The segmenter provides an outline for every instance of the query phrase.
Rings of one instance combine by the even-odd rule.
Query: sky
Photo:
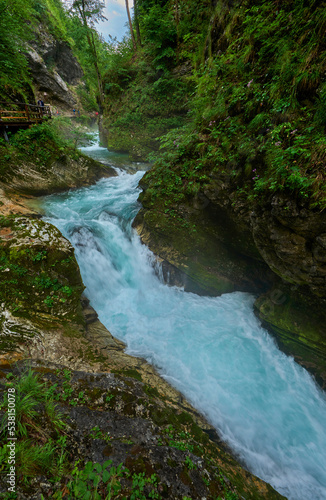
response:
[[[103,12],[105,16],[108,20],[97,24],[96,27],[97,31],[101,33],[104,37],[105,41],[108,41],[108,35],[115,37],[120,41],[126,33],[128,29],[126,23],[128,22],[125,3],[125,0],[105,0],[105,11]],[[129,7],[132,15],[133,0],[129,0]]]

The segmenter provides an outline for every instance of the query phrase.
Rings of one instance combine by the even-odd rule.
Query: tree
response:
[[[143,46],[142,45],[140,32],[139,19],[138,0],[134,0],[134,15],[136,31],[137,38],[137,42],[139,46]]]
[[[103,14],[103,10],[105,7],[105,3],[100,0],[72,0],[70,10],[73,13],[78,16],[82,23],[85,30],[89,48],[92,56],[93,63],[96,73],[98,82],[99,98],[100,107],[103,103],[103,83],[101,74],[99,68],[99,61],[94,37],[95,23],[108,19]]]
[[[135,53],[137,50],[137,46],[133,30],[132,22],[129,8],[129,4],[128,0],[125,0],[126,7],[127,13],[130,29],[131,36],[134,49]]]

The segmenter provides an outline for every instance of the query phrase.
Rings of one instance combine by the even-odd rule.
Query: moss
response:
[[[209,491],[210,493],[214,498],[218,496],[219,494],[223,492],[223,490],[221,487],[221,483],[215,480],[211,480],[209,484]]]
[[[169,457],[167,460],[167,463],[170,467],[175,468],[179,465],[178,462],[177,462]]]
[[[158,399],[160,396],[160,394],[156,387],[148,386],[150,385],[145,385],[143,389],[145,393],[146,394],[150,397],[155,398],[157,397]]]
[[[43,367],[35,367],[33,368],[33,372],[34,372],[42,374],[55,374],[55,370],[53,369],[42,366]]]
[[[186,425],[191,424],[193,423],[193,419],[191,415],[190,414],[186,412],[182,412],[182,413],[177,415],[177,418],[180,423],[181,424]]]
[[[103,355],[99,353],[94,350],[94,347],[87,347],[83,354],[84,354],[85,359],[90,361],[93,362],[105,363],[107,360],[107,358]]]
[[[67,246],[58,231],[52,226],[41,221],[30,219],[26,217],[16,217],[14,227],[10,220],[16,239],[12,238],[9,242],[0,242],[0,267],[7,271],[1,275],[0,301],[17,316],[25,318],[35,318],[35,313],[60,317],[65,316],[66,320],[73,319],[80,324],[84,324],[80,302],[80,295],[84,288],[81,279],[78,266],[70,247],[60,250],[60,245]]]
[[[179,473],[179,477],[182,483],[187,486],[191,486],[192,484],[192,480],[186,467],[184,467],[182,471]]]
[[[115,373],[123,375],[129,377],[133,378],[141,382],[142,381],[142,377],[140,373],[137,370],[133,369],[127,369],[125,370],[112,370],[112,373]]]
[[[154,423],[155,423],[159,426],[164,426],[169,424],[173,425],[177,425],[178,423],[177,417],[175,414],[171,409],[167,408],[159,409],[159,407],[154,407],[151,412],[151,417]]]
[[[121,395],[121,397],[124,402],[125,403],[130,404],[135,402],[135,396],[131,393],[127,392],[123,392]]]
[[[129,470],[131,474],[136,474],[145,473],[146,475],[150,475],[154,473],[155,472],[152,466],[146,461],[144,457],[140,456],[136,458],[134,458],[129,455],[126,459],[125,464],[126,466]]]
[[[88,388],[86,392],[87,397],[88,397],[91,402],[98,401],[96,400],[100,399],[103,394],[103,390],[99,388],[91,388],[93,389]]]
[[[272,299],[273,295],[273,291],[258,298],[255,303],[255,310],[258,316],[262,321],[264,326],[270,330],[276,338],[280,346],[285,352],[294,356],[296,360],[304,366],[312,373],[316,376],[318,382],[324,387],[326,387],[326,323],[325,312],[321,311],[318,303],[313,303],[310,298],[303,295],[290,294],[286,288],[283,291],[283,295],[286,299],[281,303],[276,303]]]
[[[81,330],[76,326],[78,325],[73,325],[70,323],[63,323],[63,336],[69,338],[82,338],[82,334]],[[84,353],[83,352],[82,349],[80,352]]]
[[[205,432],[195,423],[194,422],[191,426],[191,431],[190,431],[196,441],[200,442],[198,443],[206,444],[209,442],[209,438]]]
[[[108,457],[112,455],[110,454],[112,454],[114,450],[112,445],[106,445],[102,452],[105,457]]]

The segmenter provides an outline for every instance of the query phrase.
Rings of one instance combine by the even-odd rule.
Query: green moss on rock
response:
[[[288,354],[292,354],[298,362],[304,366],[312,373],[316,376],[318,382],[326,388],[326,324],[325,309],[320,309],[320,302],[316,300],[314,301],[312,297],[293,292],[284,286],[278,289],[274,289],[268,293],[261,296],[257,299],[254,306],[257,314],[264,324],[275,336],[281,348]]]

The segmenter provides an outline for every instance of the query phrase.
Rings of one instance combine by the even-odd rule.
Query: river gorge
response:
[[[326,495],[325,429],[326,397],[307,371],[279,350],[271,336],[261,326],[253,311],[254,296],[240,292],[228,293],[218,297],[207,297],[185,292],[181,288],[165,285],[159,264],[132,228],[132,222],[140,207],[137,199],[140,191],[138,184],[146,168],[144,164],[130,163],[126,157],[113,154],[96,144],[83,149],[84,153],[113,166],[118,173],[117,177],[100,180],[93,186],[43,198],[42,204],[48,221],[55,225],[73,244],[86,288],[86,294],[100,319],[113,335],[127,344],[127,353],[144,358],[155,366],[163,377],[180,391],[214,426],[223,440],[228,444],[237,458],[252,472],[269,483],[279,492],[292,500],[311,498],[322,500]]]

